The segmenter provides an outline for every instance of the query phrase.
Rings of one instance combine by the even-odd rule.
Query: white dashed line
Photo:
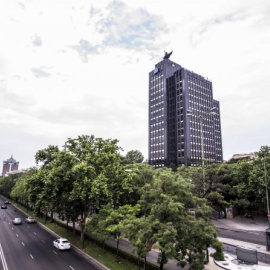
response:
[[[24,242],[22,242],[22,245],[25,246]]]
[[[4,270],[8,270],[7,264],[5,258],[4,253],[0,242],[0,257],[2,262],[3,268]]]
[[[52,251],[57,255],[58,255],[56,251]]]
[[[18,237],[18,234],[15,235]]]
[[[68,266],[73,270],[75,270],[72,266]]]
[[[31,255],[33,254],[30,254],[31,258],[33,259],[35,258]]]

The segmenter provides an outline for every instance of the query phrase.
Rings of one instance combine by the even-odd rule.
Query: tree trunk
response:
[[[208,249],[209,245],[207,243],[206,248],[206,262],[209,263],[209,253]]]
[[[160,270],[163,270],[164,265],[164,261],[165,257],[164,259],[165,255],[163,251],[161,254],[160,268]]]
[[[46,210],[45,217],[45,225],[47,221],[47,212]]]
[[[119,245],[119,241],[120,241],[118,237],[117,242],[117,263],[119,261],[118,258]]]
[[[146,254],[144,257],[144,270],[146,270]]]
[[[85,234],[84,229],[85,217],[83,212],[81,215],[81,224],[80,222],[81,230],[81,235],[80,239],[82,243],[82,247],[84,248],[84,246]]]
[[[72,220],[73,222],[72,230],[74,235],[76,234],[75,227],[75,219]]]

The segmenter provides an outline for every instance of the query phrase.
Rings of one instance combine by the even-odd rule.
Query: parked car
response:
[[[9,201],[5,201],[5,204],[9,204]]]
[[[30,217],[27,217],[25,220],[26,223],[35,223],[36,222],[34,218]]]
[[[22,222],[21,218],[14,218],[12,221],[12,222],[14,225],[18,225],[22,224]]]
[[[4,203],[4,205],[1,205],[1,209],[7,209],[7,207]]]
[[[71,247],[71,245],[67,239],[63,238],[60,238],[53,241],[54,248],[55,247],[59,250],[63,250],[70,249]]]

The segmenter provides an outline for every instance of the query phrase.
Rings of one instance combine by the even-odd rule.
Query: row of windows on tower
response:
[[[207,108],[212,107],[212,103],[210,98],[204,100],[193,97],[191,97],[189,101],[190,105],[190,107],[194,108],[195,109],[200,110],[201,108],[202,107]]]
[[[163,87],[159,88],[154,90],[156,91],[152,91],[150,95],[151,95],[151,99],[159,97],[164,95],[164,91]]]
[[[158,97],[154,99],[153,98],[150,102],[150,109],[154,107],[154,106],[158,106],[159,105],[163,106],[164,103],[163,96],[159,96],[161,97]]]
[[[153,119],[159,116],[164,116],[164,109],[157,109],[159,110],[155,110],[150,113],[151,115],[151,119]]]
[[[158,95],[152,99],[151,100],[150,105],[156,104],[158,102],[163,102],[163,95]]]
[[[163,135],[161,136],[151,138],[151,145],[159,144],[164,142],[164,136]]]
[[[195,95],[189,94],[189,100],[197,103],[205,103],[210,102],[212,101],[212,97],[210,95],[206,95],[203,97],[198,96],[198,94],[193,94]]]
[[[162,122],[162,121],[164,117],[162,114],[161,116],[159,116],[155,117],[150,120],[150,125],[153,125],[155,122],[157,124]]]
[[[151,157],[154,158],[160,158],[158,159],[163,158],[164,158],[164,153],[161,151],[154,151],[156,152],[151,152]]]
[[[207,89],[211,89],[211,83],[206,80],[203,78],[194,77],[194,74],[190,73],[188,75],[188,82],[202,87]]]
[[[152,76],[151,77],[151,81],[150,79],[151,84],[155,82],[159,82],[163,81],[163,77],[164,77],[162,73],[161,72],[159,76],[156,75]]]
[[[159,82],[151,80],[150,85],[150,89],[151,91],[156,88],[156,89],[160,88],[161,84],[163,87],[164,84],[163,79]]]
[[[189,83],[188,89],[189,89],[192,94],[196,94],[200,96],[201,98],[204,95],[208,95],[212,96],[212,93],[211,88],[207,88],[196,85],[192,84],[194,83]]]

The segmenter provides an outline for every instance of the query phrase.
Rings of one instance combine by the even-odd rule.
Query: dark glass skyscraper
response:
[[[212,82],[197,74],[184,68],[168,59],[167,53],[163,60],[155,65],[155,69],[149,73],[149,163],[157,168],[171,165],[178,166],[184,165],[189,166],[197,166],[206,163],[221,163],[223,159],[219,101],[213,99]]]

